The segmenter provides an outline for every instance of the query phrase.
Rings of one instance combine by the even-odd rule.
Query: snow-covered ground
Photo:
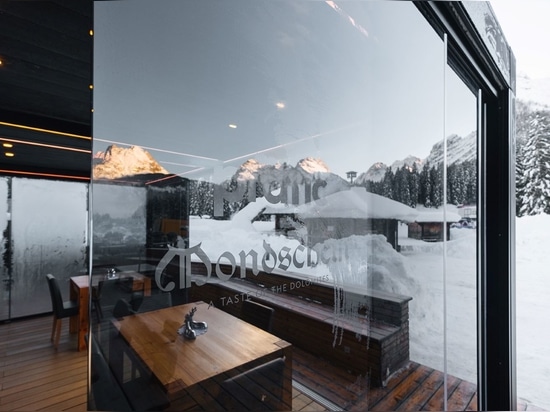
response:
[[[550,336],[550,329],[548,325],[550,310],[550,255],[549,251],[550,215],[537,215],[523,217],[516,220],[516,290],[517,308],[516,312],[517,326],[517,370],[518,396],[524,398],[545,409],[550,411],[550,393],[548,386],[550,379],[550,351],[548,347]]]
[[[451,229],[451,240],[446,243],[428,243],[406,238],[406,229],[401,226],[399,243],[403,246],[401,253],[396,253],[381,236],[354,236],[338,241],[333,240],[326,242],[327,251],[341,250],[347,258],[327,265],[321,264],[314,268],[305,267],[287,269],[315,277],[328,275],[338,284],[366,286],[412,296],[410,307],[410,339],[411,359],[475,383],[476,379],[476,276],[475,229]],[[517,219],[517,368],[518,396],[542,408],[550,409],[550,393],[546,390],[550,373],[550,351],[546,348],[550,337],[550,329],[545,327],[550,309],[550,282],[547,278],[546,268],[550,267],[550,257],[545,240],[550,232],[550,215],[541,215]],[[238,258],[240,251],[256,250],[260,255],[267,243],[277,254],[286,247],[292,252],[302,253],[299,242],[274,234],[274,222],[258,222],[251,224],[249,218],[256,212],[246,209],[231,222],[197,218],[191,219],[190,246],[201,243],[201,247],[214,262],[226,251]],[[444,350],[444,325],[446,325],[446,354]],[[444,324],[444,311],[447,315]]]

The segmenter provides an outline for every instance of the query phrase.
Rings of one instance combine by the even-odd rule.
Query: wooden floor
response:
[[[62,334],[58,350],[54,349],[50,340],[52,316],[47,316],[0,324],[0,411],[34,411],[41,410],[60,411],[64,410],[87,411],[87,353],[76,351],[76,336],[68,334],[68,319],[63,321]],[[299,349],[294,347],[293,380],[309,389],[305,392],[293,387],[293,410],[311,411],[336,410],[356,411],[377,410],[443,410],[443,373],[413,362],[392,377],[385,388],[368,389],[367,382]],[[453,377],[448,377],[448,410],[476,410],[476,386]],[[532,406],[522,402],[518,406],[518,410],[538,410]]]
[[[68,333],[68,319],[63,320],[62,333],[58,350],[54,349],[50,339],[52,323],[52,315],[21,321],[16,321],[6,324],[0,324],[0,411],[25,411],[48,410],[55,411],[70,410],[85,411],[87,404],[87,361],[86,352],[76,352],[76,337]]]
[[[68,320],[63,320],[62,333],[58,350],[54,349],[50,340],[52,315],[7,323],[0,323],[0,411],[86,411],[87,407],[87,352],[76,352],[76,336],[68,333]],[[293,411],[322,411],[327,409],[314,400],[293,387]]]

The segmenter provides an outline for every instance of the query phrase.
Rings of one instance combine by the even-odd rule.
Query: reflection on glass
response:
[[[94,150],[100,152],[93,173],[94,265],[109,233],[116,227],[120,245],[128,232],[143,249],[123,252],[110,247],[109,265],[151,279],[151,298],[169,296],[172,307],[198,300],[243,319],[243,300],[252,299],[276,309],[270,332],[296,347],[293,366],[301,385],[314,387],[339,408],[426,409],[429,402],[385,397],[379,391],[399,372],[433,374],[434,406],[443,407],[441,388],[445,369],[444,330],[444,245],[455,240],[451,224],[460,222],[457,204],[475,203],[475,173],[464,187],[451,186],[443,177],[473,173],[465,166],[444,168],[443,156],[460,153],[464,123],[472,119],[459,107],[451,116],[461,127],[444,143],[444,44],[410,2],[239,2],[166,2],[160,7],[152,2],[98,2],[95,9]],[[146,296],[120,290],[110,302],[112,317],[121,298],[127,303],[125,314],[144,315]],[[162,381],[175,409],[194,391],[195,381],[180,392]],[[209,375],[207,382],[217,381],[215,401],[227,406],[237,394],[224,392],[227,382]],[[323,385],[299,371],[307,365],[323,383],[331,382],[346,394],[338,399]],[[345,372],[337,379],[320,366],[321,358]],[[176,337],[165,344],[183,360]],[[445,183],[453,207],[443,213]],[[134,346],[143,362],[150,362],[150,356]],[[208,400],[194,398],[200,408],[208,409]],[[212,334],[210,329],[195,340],[205,342]],[[177,363],[165,373],[179,376]],[[100,333],[102,347],[109,347],[108,337]],[[119,329],[129,345],[128,330]],[[149,365],[153,374],[160,374],[155,365]],[[125,213],[113,220],[115,211]]]

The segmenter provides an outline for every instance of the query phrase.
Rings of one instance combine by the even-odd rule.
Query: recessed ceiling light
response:
[[[89,35],[92,36],[94,35],[94,33],[92,29],[89,30]]]
[[[10,152],[6,152],[4,153],[6,157],[13,157],[15,156],[14,153]]]
[[[89,87],[89,89],[93,89],[94,88],[93,84],[90,84]]]
[[[237,125],[235,124],[229,124],[228,127],[234,129],[238,128],[237,127]]]
[[[278,109],[284,109],[286,106],[284,102],[278,102],[275,104]]]
[[[12,148],[13,146],[13,144],[11,143],[2,143],[2,146],[5,148]]]

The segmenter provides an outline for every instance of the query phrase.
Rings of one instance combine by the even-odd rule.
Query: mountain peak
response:
[[[463,137],[453,134],[447,137],[447,163],[450,165],[459,162],[474,160],[477,158],[477,135],[476,130]],[[429,155],[425,160],[425,162],[431,165],[436,165],[443,162],[444,150],[444,143],[443,140],[437,143],[433,146]]]
[[[170,173],[160,165],[152,156],[152,155],[139,146],[131,146],[127,148],[111,145],[103,152],[97,152],[94,156],[93,177],[96,179],[113,179],[141,174],[155,173],[168,174]]]
[[[302,159],[298,162],[296,167],[301,169],[308,173],[312,174],[321,172],[322,173],[330,173],[330,170],[326,163],[321,159],[311,157],[307,157]]]

